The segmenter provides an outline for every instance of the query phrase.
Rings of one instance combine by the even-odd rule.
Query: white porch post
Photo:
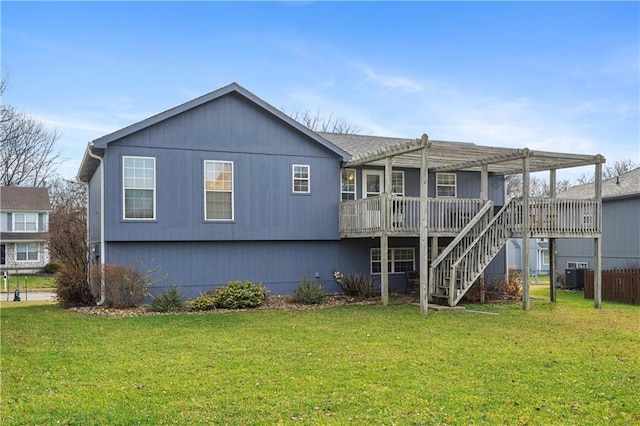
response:
[[[522,250],[522,296],[523,310],[529,310],[530,306],[529,269],[530,271],[529,257],[530,249],[529,245],[530,239],[529,197],[530,184],[529,167],[529,151],[525,149],[525,155],[523,159],[523,176],[522,180],[523,186],[523,207],[522,205],[523,221]]]
[[[428,232],[429,216],[428,193],[428,136],[423,133],[422,138],[423,147],[421,151],[421,161],[420,174],[421,178],[420,185],[420,235],[419,239],[420,249],[420,290],[419,290],[421,314],[425,316],[428,314],[429,280],[428,273],[429,273],[427,253],[428,255]]]
[[[392,205],[391,197],[392,191],[392,157],[390,156],[385,159],[384,190],[384,194],[382,195],[381,216],[381,223],[382,227],[381,238],[381,297],[383,305],[388,305],[389,293],[389,275],[388,271],[389,255],[388,235],[389,225],[389,218],[391,213]]]
[[[601,259],[602,253],[601,234],[594,239],[594,307],[598,309],[601,308],[602,296],[601,288],[602,280],[602,264]],[[601,202],[602,196],[602,163],[598,162],[595,166],[595,178],[594,176],[595,199],[599,201],[600,209],[594,210],[595,219],[595,224],[600,231],[601,232],[602,222],[601,214],[602,212]]]
[[[557,298],[556,291],[557,262],[556,255],[556,239],[550,237],[548,246],[549,260],[550,269],[549,273],[550,275],[549,279],[550,287],[550,301],[555,302]],[[556,196],[557,178],[555,168],[550,171],[550,198],[554,199]]]

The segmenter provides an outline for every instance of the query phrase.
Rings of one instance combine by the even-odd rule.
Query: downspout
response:
[[[105,196],[104,165],[102,157],[95,155],[92,151],[94,145],[92,141],[89,145],[87,152],[90,157],[99,161],[100,165],[100,252],[101,277],[100,290],[100,299],[97,303],[98,307],[105,303],[105,288],[104,271],[106,250],[105,243],[105,202],[104,204]],[[87,221],[88,219],[88,213],[87,215]]]

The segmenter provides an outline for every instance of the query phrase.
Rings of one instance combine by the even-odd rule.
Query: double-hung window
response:
[[[39,254],[38,253],[38,243],[18,243],[15,245],[16,251],[16,261],[21,262],[34,261],[38,261]]]
[[[38,213],[13,213],[13,230],[17,232],[38,232]]]
[[[456,197],[456,173],[436,173],[436,191],[437,197]]]
[[[392,194],[400,196],[404,196],[404,171],[392,171]]]
[[[388,253],[389,260],[388,267],[388,273],[401,273],[415,270],[415,249],[411,247],[407,247],[405,248],[389,248]],[[381,273],[382,267],[381,250],[378,248],[372,248],[370,253],[371,265],[371,274],[377,274]]]
[[[233,192],[234,190],[233,161],[211,161],[207,160],[205,163],[205,176],[204,180],[205,198],[205,220],[234,220],[234,211]]]
[[[292,185],[293,193],[310,193],[310,165],[303,165],[293,164],[292,167]]]
[[[156,180],[155,169],[155,158],[151,157],[137,157],[125,156],[123,159],[123,186],[124,208],[123,217],[127,220],[152,220],[156,218],[155,203],[155,194],[156,190],[155,185]]]
[[[342,201],[355,200],[356,196],[356,169],[341,169],[341,197]]]

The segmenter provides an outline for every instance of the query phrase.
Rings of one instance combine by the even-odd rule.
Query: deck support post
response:
[[[550,301],[555,303],[557,299],[556,290],[557,263],[556,254],[556,238],[549,238],[548,250],[550,270],[549,269]],[[550,192],[549,197],[552,199],[556,198],[557,188],[557,178],[555,169],[550,169],[550,180],[549,186]]]
[[[431,265],[439,255],[438,238],[437,236],[433,236],[430,238],[431,242],[431,250],[430,248],[431,254],[430,259]],[[428,301],[431,302],[433,301],[433,294],[435,294],[435,290],[434,281],[430,278],[429,283]],[[430,271],[430,268],[427,269]]]
[[[523,158],[522,188],[523,194],[523,203],[522,210],[523,218],[522,253],[522,308],[526,311],[530,310],[530,290],[529,286],[530,276],[529,277],[530,269],[529,255],[530,251],[530,231],[529,202],[530,180],[529,170],[530,162],[530,157],[527,149]]]
[[[382,231],[380,240],[381,244],[381,296],[383,305],[388,305],[389,297],[389,274],[388,270],[389,258],[389,241],[388,237],[392,213],[392,201],[391,197],[392,191],[392,163],[393,157],[390,156],[385,158],[384,181],[384,193],[381,198],[382,203],[381,208],[381,225]]]
[[[601,234],[594,239],[594,306],[597,310],[601,308],[602,296],[601,288],[602,280],[602,240]],[[593,213],[594,224],[598,230],[602,230],[601,204],[602,196],[602,162],[595,163],[594,185],[595,191],[594,197],[599,203],[600,208],[595,210]]]
[[[419,239],[420,263],[420,288],[419,290],[421,314],[425,316],[428,314],[428,298],[430,297],[429,286],[429,279],[428,275],[429,271],[428,265],[428,232],[429,216],[428,193],[428,136],[423,133],[422,138],[423,147],[421,151],[420,184],[420,235]]]

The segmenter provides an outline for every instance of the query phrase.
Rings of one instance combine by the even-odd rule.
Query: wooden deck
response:
[[[418,237],[420,229],[420,199],[416,197],[387,196],[383,195],[340,203],[340,233],[343,238],[377,237],[384,231],[390,236],[403,236]],[[601,235],[601,203],[594,199],[583,200],[548,198],[529,198],[529,224],[531,237],[546,238],[590,238]],[[428,230],[429,236],[454,237],[473,219],[487,202],[479,199],[463,199],[427,198],[429,215]],[[507,229],[510,237],[519,238],[525,233],[523,217],[523,203],[521,199],[515,199],[510,204],[509,211],[505,212]]]

